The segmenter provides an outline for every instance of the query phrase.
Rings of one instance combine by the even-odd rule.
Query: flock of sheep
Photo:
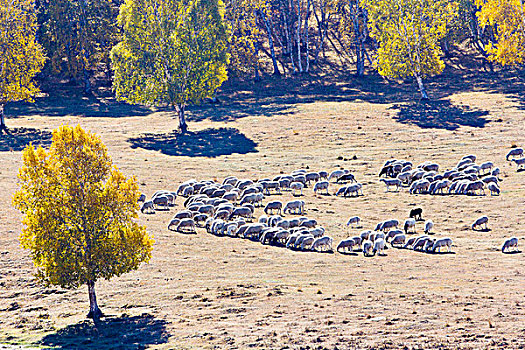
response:
[[[296,199],[284,203],[278,200],[272,200],[263,205],[264,198],[272,194],[281,194],[284,190],[296,197],[303,195],[303,189],[313,185],[313,192],[328,195],[330,185],[334,183],[343,185],[333,194],[346,197],[362,195],[362,186],[348,170],[310,172],[301,168],[288,175],[278,175],[271,179],[267,178],[254,181],[247,179],[239,179],[233,176],[225,178],[222,182],[189,180],[183,183],[173,192],[164,190],[158,191],[147,201],[145,195],[140,195],[141,213],[153,213],[157,210],[167,210],[174,205],[177,196],[185,197],[184,210],[177,212],[167,225],[169,230],[186,233],[196,233],[196,227],[206,228],[207,232],[219,236],[238,237],[295,250],[308,251],[332,251],[333,238],[325,235],[325,229],[314,219],[305,216],[305,201]],[[439,175],[439,164],[426,161],[413,169],[410,162],[392,159],[386,162],[379,175],[388,188],[410,187],[410,193],[451,194],[469,194],[484,193],[485,185],[492,193],[500,194],[498,172],[491,161],[476,165],[476,156],[469,155],[462,158],[454,168]],[[396,248],[402,248],[431,253],[440,252],[445,247],[449,253],[453,243],[450,237],[437,238],[429,236],[434,225],[430,219],[424,223],[424,234],[408,238],[410,234],[416,234],[416,222],[422,220],[422,208],[416,208],[411,210],[401,230],[399,220],[391,219],[378,223],[374,230],[363,231],[359,235],[342,240],[335,249],[338,253],[361,251],[365,256],[382,255],[387,243]],[[514,148],[507,154],[507,161],[511,156],[518,165],[525,159],[522,148]],[[518,241],[515,236],[503,242],[502,253],[517,249]],[[474,230],[484,225],[487,230],[488,217],[482,216],[471,225]],[[356,216],[348,219],[347,226],[360,224],[361,219]],[[255,219],[254,213],[257,207],[264,207],[264,214]]]

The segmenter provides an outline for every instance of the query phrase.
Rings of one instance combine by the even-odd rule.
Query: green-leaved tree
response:
[[[199,103],[203,98],[211,97],[227,78],[226,66],[228,62],[227,47],[227,33],[223,23],[223,5],[221,0],[126,0],[121,8],[118,20],[123,29],[123,39],[110,51],[114,72],[114,89],[118,98],[129,102],[155,105],[168,104],[177,109],[179,120],[179,127],[182,133],[187,130],[184,111],[188,103]]]
[[[14,194],[13,203],[24,215],[23,222],[25,226],[20,237],[22,247],[29,249],[37,270],[37,277],[47,283],[72,289],[87,284],[91,309],[88,316],[97,321],[102,315],[96,300],[95,283],[102,278],[107,279],[137,269],[141,263],[150,260],[153,240],[146,232],[145,228],[136,222],[138,207],[137,201],[140,194],[135,177],[127,178],[113,165],[106,148],[98,137],[77,127],[63,126],[53,132],[52,142],[49,151],[28,145],[23,152],[23,165],[19,171],[20,189]]]
[[[447,33],[447,25],[455,15],[457,10],[457,5],[454,1],[446,0],[368,0],[369,26],[371,36],[378,42],[379,46],[376,57],[378,70],[381,75],[394,78],[413,76],[418,84],[422,99],[429,99],[422,79],[428,76],[439,74],[444,70],[444,63],[441,58],[443,54],[440,46],[440,41]]]
[[[4,117],[4,108],[7,103],[12,101],[29,100],[39,91],[33,80],[43,67],[45,59],[41,46],[35,40],[36,26],[36,19],[33,1],[29,0],[0,0],[0,133],[7,130]]]

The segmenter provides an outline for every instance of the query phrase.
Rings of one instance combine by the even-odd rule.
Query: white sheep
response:
[[[381,231],[385,232],[391,229],[395,228],[397,229],[399,225],[399,221],[395,219],[390,219],[392,220],[389,220],[382,222],[379,230],[376,229],[376,231],[383,230]]]
[[[438,239],[433,243],[431,250],[432,252],[436,252],[436,248],[440,253],[441,251],[441,247],[447,247],[447,251],[449,252],[451,251],[452,243],[452,239],[447,237],[448,238],[444,238]]]
[[[427,220],[425,223],[425,225],[424,230],[425,234],[430,234],[430,233],[434,226],[434,224],[432,220]]]
[[[347,227],[355,224],[357,228],[361,220],[359,216],[354,216],[349,218],[346,224]]]
[[[504,254],[506,249],[508,253],[509,251],[510,253],[510,248],[514,248],[513,252],[514,251],[518,251],[518,238],[514,237],[507,239],[503,244],[502,249],[501,249]]]
[[[336,170],[331,172],[328,178],[328,182],[329,181],[333,178],[337,179],[336,180],[340,177],[346,173],[342,170]]]
[[[525,158],[520,158],[522,159],[512,159],[512,163],[513,162],[517,165],[517,169],[520,169],[521,167],[525,168]]]
[[[393,238],[390,243],[392,246],[393,247],[398,246],[400,247],[404,245],[406,240],[406,235],[401,233],[400,234],[396,234]]]
[[[478,170],[483,171],[488,169],[489,170],[491,170],[494,166],[494,164],[493,163],[489,161],[490,162],[485,162],[480,165],[480,169]]]
[[[515,149],[511,149],[506,156],[506,160],[508,161],[510,156],[522,158],[524,154],[524,152],[523,148],[513,148]]]
[[[196,228],[194,220],[191,218],[187,218],[180,220],[180,221],[176,227],[176,231],[178,232],[187,233],[196,233]]]
[[[145,201],[142,205],[140,211],[145,214],[153,214],[155,213],[153,200],[152,202],[151,200],[149,201]]]
[[[362,184],[358,183],[357,183],[347,187],[344,194],[344,197],[351,196],[355,193],[356,196],[359,196],[359,191],[361,191],[361,195],[363,195],[362,190]]]
[[[494,192],[496,195],[500,195],[500,190],[497,184],[493,182],[492,182],[488,184],[488,188],[490,192],[491,195],[494,195]]]
[[[471,162],[475,162],[477,158],[475,155],[471,154],[469,155],[464,156],[463,155],[462,160],[467,159],[471,160]]]
[[[379,180],[383,182],[384,182],[386,186],[386,192],[388,192],[390,187],[394,186],[396,187],[396,191],[400,191],[399,190],[402,184],[402,182],[399,178],[393,179],[387,179],[383,178]]]
[[[283,213],[286,214],[287,212],[291,214],[297,214],[302,215],[304,212],[304,208],[305,202],[300,200],[295,200],[297,201],[291,201],[286,203],[283,209]]]
[[[273,202],[268,202],[265,208],[264,209],[265,214],[269,215],[267,214],[273,213],[273,211],[278,211],[276,212],[280,215],[281,214],[281,210],[283,205],[281,201],[271,201]]]
[[[370,235],[373,232],[370,230],[365,230],[360,233],[361,241],[363,241],[368,240]]]
[[[299,190],[300,192],[301,197],[302,195],[302,191],[304,187],[304,184],[300,182],[295,181],[291,183],[290,186],[289,186],[292,191],[292,193],[295,197],[296,195],[296,191]]]
[[[173,218],[169,223],[167,227],[169,231],[170,230],[174,231],[176,230],[172,230],[171,227],[173,226],[177,227],[181,220],[182,219],[177,218]]]
[[[475,220],[471,227],[473,231],[474,229],[475,231],[476,227],[483,225],[485,226],[485,230],[488,230],[487,224],[489,219],[488,218],[487,216],[483,216]]]
[[[413,229],[412,233],[413,232],[416,233],[416,222],[415,218],[408,218],[410,219],[406,219],[404,225],[404,230],[407,235],[409,231],[409,229]]]
[[[313,238],[318,238],[323,236],[325,232],[325,231],[324,227],[320,226],[321,227],[313,228],[309,229],[308,233],[312,234],[315,237]]]
[[[371,252],[373,247],[373,243],[369,240],[364,240],[362,244],[362,251],[364,256],[372,256],[372,254]]]
[[[318,248],[322,248],[321,252],[322,251],[326,250],[328,251],[332,251],[332,244],[333,240],[332,238],[328,236],[324,236],[324,237],[317,238],[313,243],[311,247],[312,252],[313,251],[317,251]]]
[[[341,253],[341,250],[347,250],[352,253],[354,245],[356,245],[356,242],[352,239],[354,238],[348,238],[343,240],[337,245],[336,250],[336,251]]]
[[[413,250],[424,250],[426,246],[429,241],[433,241],[427,236],[426,237],[420,238],[416,240],[413,244]]]
[[[318,191],[320,191],[325,190],[326,194],[328,194],[329,182],[327,181],[321,181],[316,183],[315,184],[313,190],[316,195]]]
[[[381,238],[380,239],[376,239],[374,242],[374,246],[372,252],[373,256],[374,255],[377,253],[379,255],[383,255],[383,251],[385,247],[385,240]]]
[[[311,248],[312,247],[314,242],[315,242],[315,238],[313,236],[309,235],[308,236],[303,239],[302,238],[300,249],[304,251],[305,249],[306,251],[307,247]]]

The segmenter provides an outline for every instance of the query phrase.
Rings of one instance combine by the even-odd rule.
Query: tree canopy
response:
[[[136,222],[138,207],[137,201],[140,194],[135,177],[126,178],[112,163],[105,146],[96,135],[77,127],[63,126],[53,132],[52,142],[49,151],[28,145],[23,152],[23,165],[19,171],[20,189],[14,194],[13,203],[24,215],[23,222],[25,226],[20,237],[22,247],[30,250],[37,272],[37,277],[46,283],[69,288],[76,288],[84,284],[88,286],[90,301],[90,316],[96,319],[102,315],[96,301],[95,282],[102,278],[107,279],[137,269],[141,263],[150,260],[153,240],[146,232],[145,228]]]
[[[45,63],[45,57],[42,49],[35,39],[37,27],[33,1],[29,0],[0,0],[0,115],[0,132],[7,130],[4,118],[4,107],[6,103],[13,101],[30,100],[39,90],[34,81],[35,75],[39,73]]]
[[[114,72],[114,89],[118,98],[134,103],[158,104],[169,104],[178,110],[180,131],[185,132],[187,127],[184,115],[185,106],[190,102],[199,103],[204,97],[211,97],[227,77],[226,66],[228,61],[226,28],[223,24],[223,3],[219,0],[127,0],[121,9],[118,19],[123,31],[123,40],[112,49],[111,56]]]
[[[499,63],[504,66],[522,64],[525,60],[525,10],[523,0],[476,0],[476,4],[481,7],[478,17],[481,26],[490,26],[495,28],[495,40],[488,44],[487,50],[490,55],[490,59]]]
[[[456,3],[446,0],[368,0],[370,35],[379,42],[379,47],[376,55],[378,71],[381,75],[394,78],[413,76],[417,82],[423,99],[429,99],[422,81],[426,76],[440,74],[444,68],[444,63],[441,57],[443,55],[439,41],[447,34],[447,25],[454,16],[456,9]]]

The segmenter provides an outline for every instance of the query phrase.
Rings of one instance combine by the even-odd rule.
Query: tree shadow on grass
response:
[[[166,322],[155,318],[149,314],[144,314],[139,316],[107,318],[101,320],[97,327],[90,321],[83,321],[77,324],[71,325],[43,338],[40,343],[45,346],[49,346],[58,349],[122,349],[124,350],[145,349],[151,345],[167,343],[169,335],[166,329]]]
[[[145,134],[137,138],[132,138],[128,140],[132,145],[131,148],[141,148],[158,151],[165,154],[173,156],[206,157],[215,157],[223,155],[238,154],[244,154],[258,152],[256,149],[257,144],[236,129],[232,128],[210,128],[198,131],[190,131],[184,134],[174,132],[167,134]]]
[[[390,109],[395,109],[399,111],[397,116],[393,118],[402,124],[413,124],[423,128],[430,128],[451,130],[455,130],[462,126],[466,126],[482,128],[490,121],[482,116],[489,115],[488,111],[474,110],[467,106],[456,106],[447,100],[437,100],[403,105],[395,105]]]
[[[56,117],[60,117],[73,115],[87,117],[106,117],[115,118],[133,116],[144,116],[153,113],[155,109],[150,108],[146,106],[136,105],[118,101],[109,91],[103,91],[95,95],[84,96],[81,88],[72,86],[66,86],[62,85],[58,85],[45,96],[34,98],[34,103],[22,102],[10,103],[6,105],[5,115],[9,118],[15,118],[23,116],[42,115]]]
[[[45,147],[50,145],[51,141],[52,133],[48,131],[41,130],[30,128],[25,128],[10,128],[9,131],[10,134],[0,134],[0,151],[20,151],[24,149],[28,144],[32,142],[35,146],[40,145]]]

